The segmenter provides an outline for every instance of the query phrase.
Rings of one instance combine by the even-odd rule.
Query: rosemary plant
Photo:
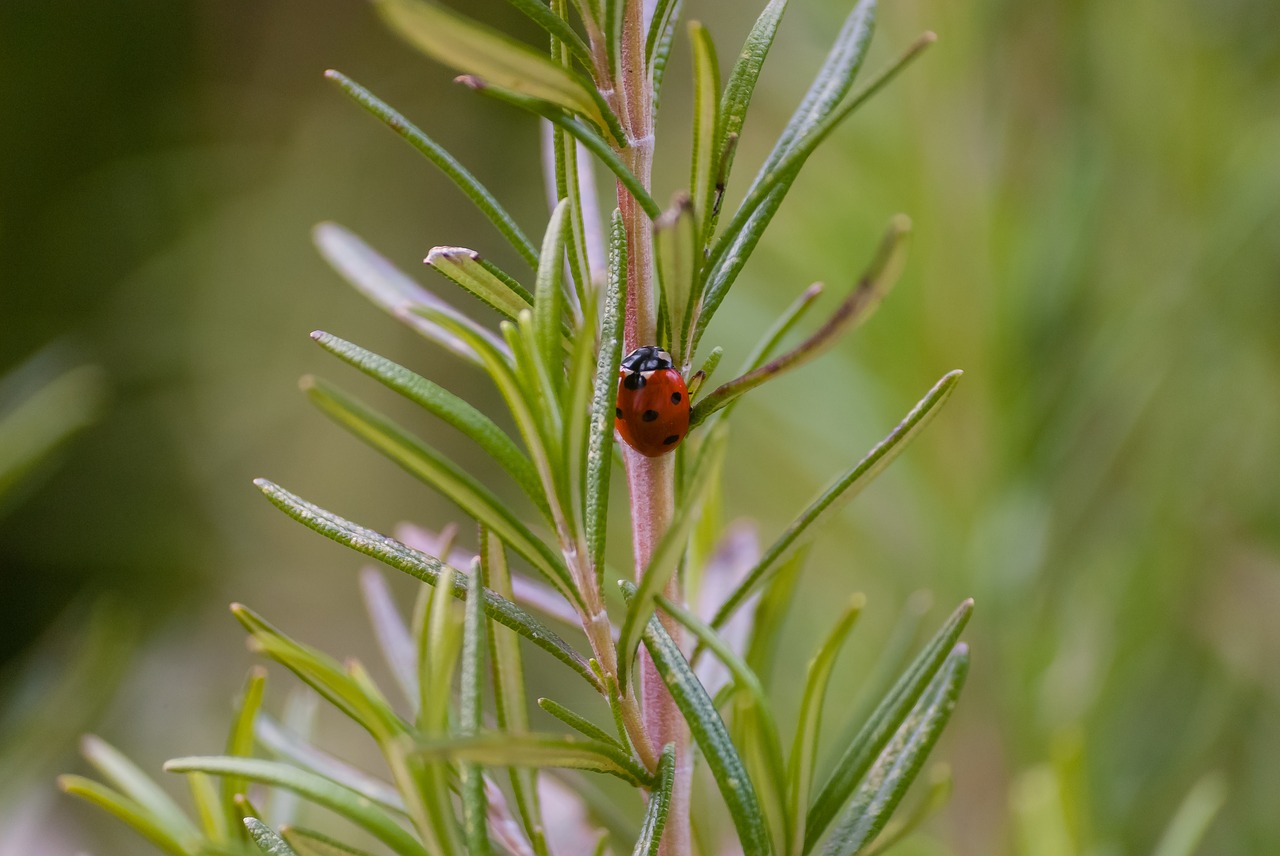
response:
[[[434,344],[483,369],[501,392],[520,437],[512,437],[473,405],[409,369],[327,332],[312,334],[319,346],[474,440],[529,499],[536,519],[522,519],[485,484],[414,435],[325,380],[308,377],[302,387],[322,411],[455,503],[479,528],[478,556],[451,562],[451,536],[404,543],[349,521],[263,479],[257,483],[269,500],[295,521],[425,583],[410,620],[400,615],[378,574],[364,578],[374,629],[404,698],[394,703],[359,662],[341,663],[291,638],[243,605],[232,607],[260,654],[283,665],[368,733],[386,761],[385,779],[358,772],[311,743],[297,709],[280,722],[263,713],[264,672],[250,675],[223,756],[175,758],[165,769],[188,777],[200,820],[192,821],[148,778],[108,745],[90,737],[84,753],[110,785],[67,775],[63,788],[106,807],[171,854],[338,854],[378,845],[402,856],[553,853],[539,783],[555,768],[611,774],[644,795],[615,813],[638,819],[630,834],[601,831],[595,852],[789,854],[854,854],[883,850],[908,831],[946,791],[947,776],[935,776],[916,810],[888,824],[950,716],[967,671],[968,651],[958,640],[972,606],[961,604],[876,704],[851,740],[830,758],[817,757],[824,699],[836,659],[864,604],[855,595],[810,662],[796,732],[783,740],[762,680],[782,616],[815,532],[898,455],[952,393],[960,372],[945,375],[884,440],[819,494],[765,551],[740,566],[713,610],[700,617],[684,584],[713,574],[714,513],[733,406],[741,395],[816,357],[872,312],[900,272],[910,225],[902,215],[891,220],[879,249],[832,315],[789,351],[780,346],[811,308],[822,286],[809,287],[765,335],[736,378],[710,386],[722,350],[704,347],[705,333],[811,152],[934,39],[926,32],[894,63],[854,90],[873,29],[873,0],[856,3],[814,81],[736,208],[721,224],[721,205],[752,95],[787,3],[771,0],[757,19],[724,85],[710,33],[696,21],[680,27],[681,0],[510,0],[549,35],[550,50],[535,50],[449,8],[422,0],[375,0],[377,11],[409,44],[460,73],[459,83],[546,120],[547,170],[555,202],[540,243],[529,238],[490,190],[411,122],[350,78],[332,70],[327,78],[450,177],[529,266],[529,275],[507,273],[470,248],[436,247],[425,263],[503,316],[496,331],[441,301],[340,225],[322,224],[314,233],[320,251],[350,283]],[[668,453],[649,458],[615,440],[614,417],[622,354],[649,344],[668,350],[693,399],[689,437]],[[664,209],[651,194],[655,118],[672,44],[682,30],[692,45],[694,117],[689,185]],[[530,729],[520,636],[600,696],[599,710],[578,712],[548,697],[537,702],[569,731],[543,734]],[[611,479],[620,464],[628,485],[633,573],[621,581],[605,561]],[[367,834],[350,845],[291,822],[298,797],[339,814]],[[599,215],[593,170],[601,165],[616,180],[616,208],[608,219]],[[723,811],[733,826],[732,844],[692,822]],[[582,628],[585,652],[548,625],[565,620]],[[616,583],[624,599],[607,602]]]

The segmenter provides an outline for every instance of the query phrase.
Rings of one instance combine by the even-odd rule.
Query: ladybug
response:
[[[615,428],[623,440],[639,453],[648,457],[658,457],[671,451],[678,446],[688,431],[690,419],[690,404],[686,383],[667,352],[655,346],[643,346],[631,352],[621,362],[615,418]]]

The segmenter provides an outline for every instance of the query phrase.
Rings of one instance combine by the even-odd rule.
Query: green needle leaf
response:
[[[260,821],[252,817],[245,817],[243,821],[243,826],[252,837],[259,850],[268,856],[299,856],[287,842]]]
[[[718,124],[714,138],[714,155],[718,160],[716,164],[716,178],[718,182],[713,203],[703,221],[702,240],[705,245],[713,234],[720,200],[731,172],[736,146],[735,142],[740,136],[758,79],[787,5],[787,0],[771,0],[756,20],[732,69],[721,100]]]
[[[533,306],[534,332],[539,360],[550,384],[554,399],[558,404],[559,396],[555,394],[563,382],[563,348],[561,336],[564,300],[561,290],[561,277],[565,264],[565,250],[570,200],[562,199],[553,210],[545,233],[536,277],[535,298]]]
[[[509,319],[515,319],[520,312],[533,306],[532,296],[515,280],[479,255],[476,251],[460,247],[433,247],[423,262]]]
[[[713,627],[721,628],[753,591],[766,582],[788,557],[806,542],[809,528],[828,519],[854,497],[902,452],[906,446],[928,423],[951,394],[962,373],[957,370],[944,375],[891,433],[849,470],[828,487],[788,528],[766,551],[755,567],[749,572],[740,585],[725,601],[711,622]]]
[[[449,331],[436,320],[422,316],[424,311],[429,310],[449,320],[503,354],[508,350],[505,343],[491,331],[482,327],[424,288],[350,231],[335,223],[321,223],[313,229],[313,240],[321,254],[331,266],[365,297],[431,341],[474,364],[483,365],[476,351],[454,332]]]
[[[466,401],[423,377],[389,360],[350,342],[322,331],[314,331],[310,337],[325,350],[417,404],[466,435],[508,472],[526,494],[545,515],[549,515],[544,494],[535,468],[513,440],[489,418]]]
[[[811,361],[834,345],[845,332],[859,324],[872,314],[899,276],[904,265],[907,242],[911,229],[910,219],[900,214],[892,219],[873,259],[848,296],[825,323],[807,339],[788,352],[723,385],[699,401],[691,416],[691,427],[696,425],[749,390]]]
[[[527,733],[529,728],[523,659],[517,639],[490,626],[488,630],[488,640],[492,655],[490,659],[496,721],[500,729],[507,734]],[[536,841],[543,823],[537,785],[536,771],[525,768],[510,768],[512,789],[526,836],[532,841]],[[509,599],[513,597],[511,577],[502,542],[482,526],[480,532],[480,550],[481,568],[485,584],[495,592]],[[604,691],[593,670],[592,679]]]
[[[653,223],[656,266],[662,294],[672,331],[673,359],[676,367],[683,367],[686,361],[687,322],[694,309],[694,286],[699,258],[697,243],[697,229],[693,205],[688,194],[680,193],[673,199],[672,207]]]
[[[312,802],[330,809],[364,829],[398,854],[405,856],[430,856],[420,843],[389,815],[358,793],[336,782],[284,763],[259,759],[232,758],[223,756],[175,758],[165,764],[165,770],[172,772],[198,771],[218,775],[233,775],[295,792]]]
[[[592,57],[589,49],[575,30],[559,15],[549,9],[547,5],[539,0],[507,0],[513,6],[543,28],[556,40],[564,45],[587,68],[592,67]]]
[[[252,669],[246,681],[240,704],[227,741],[225,754],[229,756],[248,757],[253,756],[254,738],[254,721],[261,706],[265,692],[266,670],[259,666]],[[235,805],[236,794],[247,795],[247,782],[234,776],[227,776],[222,779],[222,798],[228,821],[233,829],[239,829],[241,817]]]
[[[656,668],[689,726],[694,740],[702,751],[732,818],[745,856],[767,856],[773,852],[760,804],[749,775],[712,700],[695,675],[674,641],[655,616],[649,619],[643,639]],[[623,580],[620,584],[627,599],[634,602],[637,593],[634,584]]]
[[[482,609],[483,599],[482,573],[477,566],[468,579],[468,593],[465,610],[460,690],[461,734],[468,737],[480,733],[483,711],[483,700],[482,696],[487,625]],[[481,767],[477,764],[468,763],[461,766],[461,787],[463,822],[467,851],[472,856],[485,856],[492,852],[487,832],[487,804]]]
[[[675,776],[675,746],[669,743],[662,752],[657,769],[657,784],[649,795],[649,799],[639,837],[633,851],[633,856],[657,856],[670,807],[670,802]]]
[[[796,819],[788,852],[797,853],[802,849],[805,833],[802,823],[807,807],[817,754],[823,707],[827,689],[837,656],[858,618],[865,603],[865,596],[856,594],[809,664],[788,773],[788,800],[790,817]]]
[[[199,831],[163,788],[125,756],[105,741],[93,735],[86,735],[81,741],[81,751],[86,760],[112,785],[119,789],[121,795],[139,811],[149,816],[155,826],[164,831],[167,838],[188,847],[200,837]]]
[[[642,636],[657,605],[656,599],[676,572],[691,530],[700,516],[699,511],[706,496],[719,479],[719,472],[727,446],[727,427],[721,423],[703,442],[688,480],[689,487],[685,501],[653,551],[635,597],[630,599],[618,642],[619,685],[626,689],[630,667]]]
[[[618,122],[595,87],[586,79],[556,62],[548,56],[480,23],[440,6],[418,0],[375,0],[378,10],[390,26],[407,41],[435,60],[464,74],[480,77],[490,84],[530,98],[541,100],[585,117],[613,135],[620,145],[625,139]]]
[[[58,786],[67,794],[78,797],[98,806],[119,819],[171,856],[190,856],[198,851],[200,846],[198,839],[175,837],[163,821],[134,801],[93,780],[75,775],[64,775],[57,778]]]
[[[334,82],[349,96],[437,166],[473,202],[532,268],[536,268],[538,260],[535,247],[511,216],[483,184],[442,147],[399,113],[359,84],[337,71],[327,70],[324,77]]]
[[[929,753],[948,722],[966,678],[969,662],[967,646],[960,644],[951,653],[905,721],[900,725],[865,777],[823,851],[824,856],[854,856],[869,846],[888,821],[910,785],[920,772]]]
[[[625,228],[619,211],[615,209],[612,217],[609,246],[608,281],[603,311],[592,401],[590,430],[586,455],[585,528],[590,561],[595,573],[597,590],[602,590],[610,479],[613,457],[614,414],[616,406],[623,333],[623,315],[625,307],[627,256]]]
[[[667,63],[673,45],[675,32],[684,4],[684,0],[657,0],[656,6],[646,40],[646,58],[652,82],[653,100],[653,109],[656,115],[659,105]]]
[[[660,215],[661,210],[646,188],[607,141],[596,131],[562,110],[546,102],[522,96],[504,89],[491,86],[483,79],[471,76],[457,78],[458,82],[474,90],[544,118],[570,134],[595,155],[618,179],[653,220]]]
[[[381,415],[322,380],[315,378],[303,378],[302,388],[322,411],[407,471],[444,495],[479,522],[491,528],[563,593],[573,592],[573,588],[561,557],[530,531],[510,509],[487,488],[434,449],[408,434]]]
[[[335,541],[432,585],[439,579],[444,563],[370,529],[360,526],[315,505],[265,479],[259,479],[254,482],[275,506],[303,525]],[[603,685],[590,668],[586,660],[565,641],[517,604],[485,589],[485,613],[493,620],[511,629],[574,670],[598,691],[603,691]],[[455,571],[453,583],[453,596],[460,599],[466,596],[466,574]]]
[[[422,744],[416,754],[426,759],[446,759],[476,762],[487,766],[546,767],[576,769],[611,774],[635,786],[651,787],[655,780],[639,763],[615,744],[575,737],[537,734],[514,734],[500,732]]]
[[[970,598],[958,607],[903,674],[877,707],[853,741],[844,751],[830,776],[809,808],[805,822],[806,834],[803,853],[810,852],[852,793],[860,781],[871,781],[867,774],[895,734],[909,718],[915,705],[943,668],[972,612],[973,602]]]
[[[622,748],[621,744],[612,736],[582,716],[553,700],[548,698],[538,698],[537,703],[542,709],[590,739],[605,743],[610,743]]]
[[[716,199],[718,125],[719,121],[719,66],[713,41],[707,29],[699,22],[691,21],[688,26],[693,58],[694,102],[692,155],[693,159],[689,186],[696,218],[695,239],[705,232],[704,227],[710,222]],[[704,242],[698,241],[697,251],[701,251]],[[684,327],[675,327],[683,334]]]
[[[253,642],[260,652],[283,665],[381,742],[405,731],[404,726],[381,695],[362,686],[334,659],[291,638],[250,609],[240,604],[233,604],[230,610],[252,636]],[[244,794],[243,781],[236,780],[237,794]]]
[[[783,792],[787,777],[778,728],[762,684],[758,676],[721,636],[691,612],[659,595],[658,604],[674,619],[693,633],[701,645],[712,651],[732,675],[735,704],[733,719],[745,755],[744,762],[757,787],[757,791],[771,825],[775,845],[784,845],[790,821]]]

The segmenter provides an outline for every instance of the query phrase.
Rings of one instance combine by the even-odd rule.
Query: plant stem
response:
[[[692,765],[689,729],[643,647],[639,653],[640,696],[645,731],[655,751],[672,742],[676,751],[676,775],[669,813],[659,850],[660,856],[684,856],[690,852],[690,796]],[[613,92],[615,107],[627,134],[628,147],[620,153],[645,190],[651,189],[653,146],[653,95],[645,51],[647,29],[642,0],[627,0],[622,26],[619,77]],[[652,222],[632,196],[620,183],[616,194],[628,241],[627,304],[623,343],[627,351],[643,345],[657,344]],[[637,581],[648,566],[652,553],[671,521],[675,498],[674,458],[670,455],[648,458],[628,449],[625,456],[633,527],[633,545]],[[673,574],[664,594],[676,603],[685,602],[678,575]],[[680,628],[672,624],[668,629],[679,643]]]

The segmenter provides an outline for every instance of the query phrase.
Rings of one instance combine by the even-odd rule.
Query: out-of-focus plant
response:
[[[50,460],[65,442],[94,421],[102,405],[103,395],[102,370],[92,365],[65,367],[56,351],[50,350],[36,355],[26,363],[0,379],[0,515],[9,507],[20,488],[31,483],[43,465]]]
[[[320,410],[452,501],[480,527],[478,556],[453,561],[451,537],[393,539],[345,519],[263,479],[258,486],[278,509],[325,536],[426,583],[408,620],[396,609],[380,575],[366,575],[366,597],[378,640],[403,699],[393,702],[359,661],[340,663],[290,637],[245,606],[232,607],[256,650],[286,667],[370,735],[386,763],[385,780],[359,771],[309,742],[305,705],[276,722],[262,711],[266,673],[251,674],[222,756],[176,758],[165,767],[187,776],[198,811],[194,822],[145,774],[101,740],[87,738],[84,753],[108,784],[66,775],[62,787],[113,812],[170,854],[335,854],[375,845],[402,854],[571,853],[549,821],[572,797],[543,798],[553,768],[609,774],[645,796],[612,812],[639,824],[587,831],[598,853],[623,845],[639,853],[855,854],[881,851],[909,831],[948,790],[946,773],[932,776],[918,808],[889,823],[949,718],[968,671],[968,650],[959,640],[973,604],[964,601],[872,706],[857,731],[826,758],[819,752],[825,694],[839,654],[864,605],[855,594],[810,661],[796,729],[785,741],[766,691],[774,638],[816,531],[904,449],[952,393],[960,372],[946,374],[884,440],[826,487],[763,552],[735,550],[716,509],[733,405],[741,395],[816,357],[872,312],[900,273],[911,223],[895,216],[874,256],[830,317],[788,350],[783,345],[822,289],[810,286],[764,336],[738,376],[710,390],[721,349],[698,355],[706,331],[810,154],[934,39],[928,32],[858,90],[853,89],[872,35],[875,3],[862,0],[851,10],[820,71],[732,215],[721,225],[721,204],[751,97],[787,3],[774,0],[761,12],[723,88],[712,36],[696,21],[686,25],[693,54],[694,135],[688,185],[665,210],[653,199],[651,181],[658,99],[680,20],[681,0],[579,0],[511,1],[550,35],[550,52],[536,50],[444,7],[419,0],[377,0],[378,11],[409,43],[460,73],[464,85],[546,120],[546,170],[555,202],[541,242],[531,241],[488,189],[412,123],[344,74],[327,73],[338,87],[444,171],[490,220],[532,271],[515,277],[470,248],[436,247],[425,262],[501,316],[497,331],[433,296],[347,229],[324,223],[314,233],[321,252],[356,287],[433,343],[485,372],[503,396],[519,440],[468,402],[409,369],[326,332],[312,334],[322,348],[461,432],[486,452],[527,499],[530,514],[520,515],[485,484],[422,440],[325,380],[307,377],[302,387]],[[614,441],[622,353],[651,344],[668,350],[693,399],[689,437],[667,454],[649,457]],[[547,697],[537,703],[572,733],[539,733],[530,727],[521,638],[555,659],[600,699],[594,718]],[[616,463],[626,471],[635,572],[615,599],[606,560],[611,475]],[[350,845],[291,822],[300,797],[347,818],[365,835]],[[593,162],[607,167],[617,184],[617,206],[607,223],[598,214]],[[577,795],[599,810],[617,796],[577,777]],[[587,655],[549,626],[546,619],[582,628]],[[713,824],[724,809],[737,843],[723,846]]]

